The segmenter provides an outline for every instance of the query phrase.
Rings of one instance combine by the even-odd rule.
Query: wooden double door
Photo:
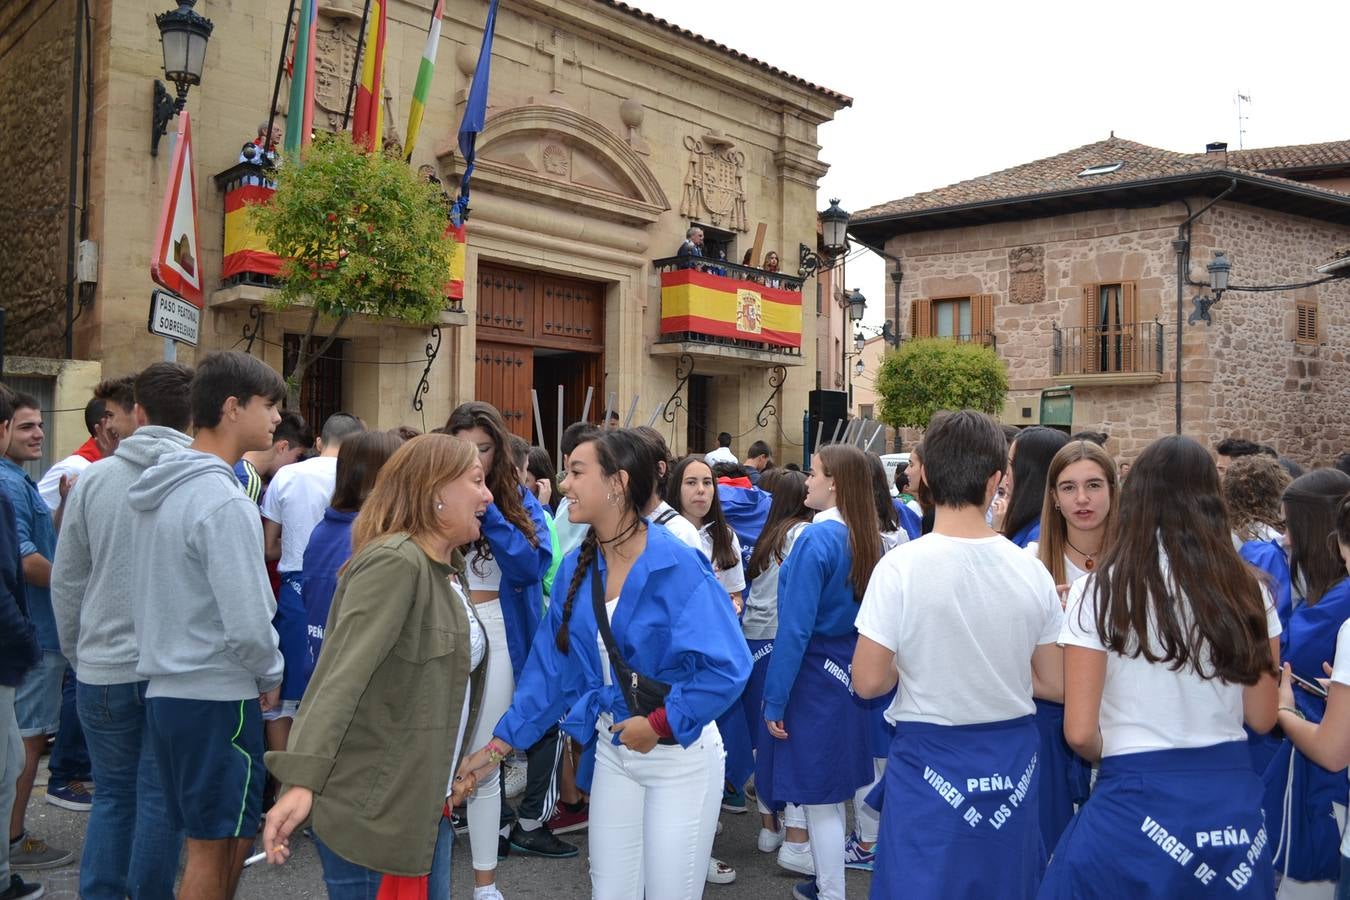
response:
[[[558,386],[563,385],[562,417],[566,426],[580,419],[587,387],[594,388],[589,420],[596,423],[603,415],[605,402],[604,333],[604,284],[496,265],[480,263],[476,285],[477,295],[475,360],[476,370],[476,398],[498,407],[512,432],[555,453],[559,411]],[[531,391],[537,389],[544,434],[536,435]]]

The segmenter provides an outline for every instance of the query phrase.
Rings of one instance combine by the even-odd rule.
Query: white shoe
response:
[[[736,880],[736,870],[724,862],[715,858],[709,859],[706,882],[716,884],[730,884]]]
[[[474,900],[505,900],[502,894],[494,884],[486,886],[474,888],[473,896]]]
[[[759,851],[766,853],[771,853],[780,848],[784,842],[784,833],[780,830],[776,831],[771,829],[761,827],[759,831],[757,843]]]
[[[513,800],[524,792],[527,782],[527,768],[523,766],[507,765],[505,769],[505,774],[503,790],[505,797]]]
[[[805,851],[794,851],[787,843],[783,843],[778,849],[777,860],[779,866],[789,871],[808,876],[814,876],[815,872],[813,858],[809,848]]]

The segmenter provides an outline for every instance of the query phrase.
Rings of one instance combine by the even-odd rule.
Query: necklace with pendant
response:
[[[1085,561],[1084,566],[1085,571],[1091,572],[1095,566],[1094,554],[1087,553],[1079,549],[1070,541],[1066,537],[1065,540],[1069,547],[1079,554],[1084,557]]]

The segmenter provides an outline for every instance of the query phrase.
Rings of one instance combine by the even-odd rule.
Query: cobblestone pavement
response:
[[[716,840],[713,853],[736,868],[739,876],[732,885],[707,885],[705,900],[741,900],[745,898],[788,898],[801,877],[778,868],[774,855],[757,851],[758,816],[752,812],[740,815],[722,814],[723,832]],[[586,832],[562,836],[582,849],[578,857],[565,860],[550,860],[514,855],[503,861],[499,870],[499,886],[508,900],[557,900],[589,897]],[[88,814],[70,811],[46,804],[43,786],[37,786],[29,806],[27,828],[56,847],[76,849],[76,862],[68,866],[41,872],[20,871],[26,880],[40,882],[47,888],[46,900],[75,900],[78,896],[78,860]],[[254,866],[245,871],[241,879],[237,900],[323,900],[325,896],[319,862],[311,841],[298,840],[291,861],[283,867]],[[453,860],[453,896],[462,900],[472,897],[467,835],[457,838]],[[848,900],[860,900],[867,896],[871,874],[851,871],[847,875]],[[46,778],[45,761],[38,782]]]

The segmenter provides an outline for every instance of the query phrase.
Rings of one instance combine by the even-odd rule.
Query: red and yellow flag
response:
[[[662,272],[661,329],[662,334],[691,332],[711,336],[765,343],[788,347],[800,347],[802,327],[801,293],[735,279],[695,269]]]
[[[373,0],[364,44],[361,77],[356,94],[352,130],[353,142],[366,147],[369,152],[381,150],[382,136],[382,77],[387,27],[387,0]]]

